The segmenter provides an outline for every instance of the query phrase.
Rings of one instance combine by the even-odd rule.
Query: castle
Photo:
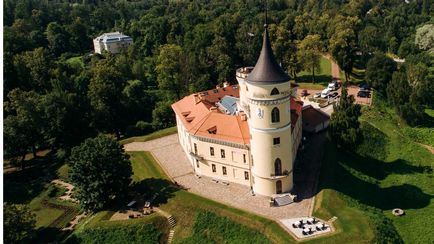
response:
[[[172,105],[175,114],[180,144],[185,152],[196,174],[210,177],[216,180],[226,182],[233,182],[251,187],[253,193],[268,196],[277,196],[281,194],[290,192],[293,188],[293,165],[301,139],[302,131],[302,111],[303,103],[296,99],[296,86],[291,87],[291,78],[282,69],[276,61],[270,43],[267,26],[266,24],[263,36],[262,50],[255,66],[241,68],[236,71],[237,86],[226,83],[221,87],[187,96]]]

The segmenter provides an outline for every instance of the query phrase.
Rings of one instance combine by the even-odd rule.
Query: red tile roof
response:
[[[173,109],[180,119],[189,133],[193,135],[242,144],[246,145],[250,143],[250,135],[247,121],[242,119],[243,115],[229,115],[222,113],[216,108],[215,103],[219,101],[225,96],[227,95],[239,98],[239,89],[237,85],[234,85],[193,94],[185,97],[172,105]],[[291,116],[293,127],[300,116],[303,102],[291,97],[291,105],[292,114]]]

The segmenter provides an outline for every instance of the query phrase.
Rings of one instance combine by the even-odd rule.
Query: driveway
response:
[[[174,134],[154,140],[143,142],[134,142],[123,146],[126,151],[150,151],[164,170],[171,178],[190,192],[194,193],[213,200],[269,218],[277,220],[306,216],[310,216],[313,208],[313,189],[315,180],[310,177],[305,181],[301,180],[297,180],[299,186],[303,186],[300,190],[300,194],[304,200],[282,207],[270,207],[269,200],[271,198],[257,195],[252,197],[249,187],[233,183],[226,186],[219,183],[214,183],[211,178],[205,177],[197,178],[184,152],[178,142],[178,135]]]

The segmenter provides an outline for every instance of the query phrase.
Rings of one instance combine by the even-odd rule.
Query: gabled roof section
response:
[[[246,79],[248,83],[259,84],[274,84],[286,82],[291,79],[289,75],[285,72],[283,70],[277,62],[274,55],[272,50],[271,45],[269,38],[267,25],[265,29],[263,36],[263,41],[261,53],[253,70]]]
[[[179,120],[183,123],[186,129],[190,134],[225,141],[232,142],[245,145],[249,144],[250,136],[247,121],[242,119],[240,115],[231,114],[231,115],[223,113],[215,106],[221,102],[236,101],[239,96],[239,90],[238,86],[234,85],[219,88],[190,95],[185,97],[172,105],[173,109],[178,116]]]

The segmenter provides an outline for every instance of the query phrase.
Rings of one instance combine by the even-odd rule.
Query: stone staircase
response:
[[[171,244],[173,240],[173,237],[175,232],[172,228],[169,233],[168,239],[167,242],[169,244]]]
[[[277,197],[274,199],[276,206],[284,206],[294,202],[293,198],[289,195],[283,195],[285,196],[281,196]]]
[[[167,217],[167,219],[172,230],[176,225],[176,221],[174,217],[172,216],[174,215],[171,215]]]
[[[167,217],[167,219],[169,223],[170,229],[171,227],[168,238],[167,243],[170,244],[172,243],[175,231],[174,228],[176,225],[176,219],[172,216],[174,215],[171,215]]]

